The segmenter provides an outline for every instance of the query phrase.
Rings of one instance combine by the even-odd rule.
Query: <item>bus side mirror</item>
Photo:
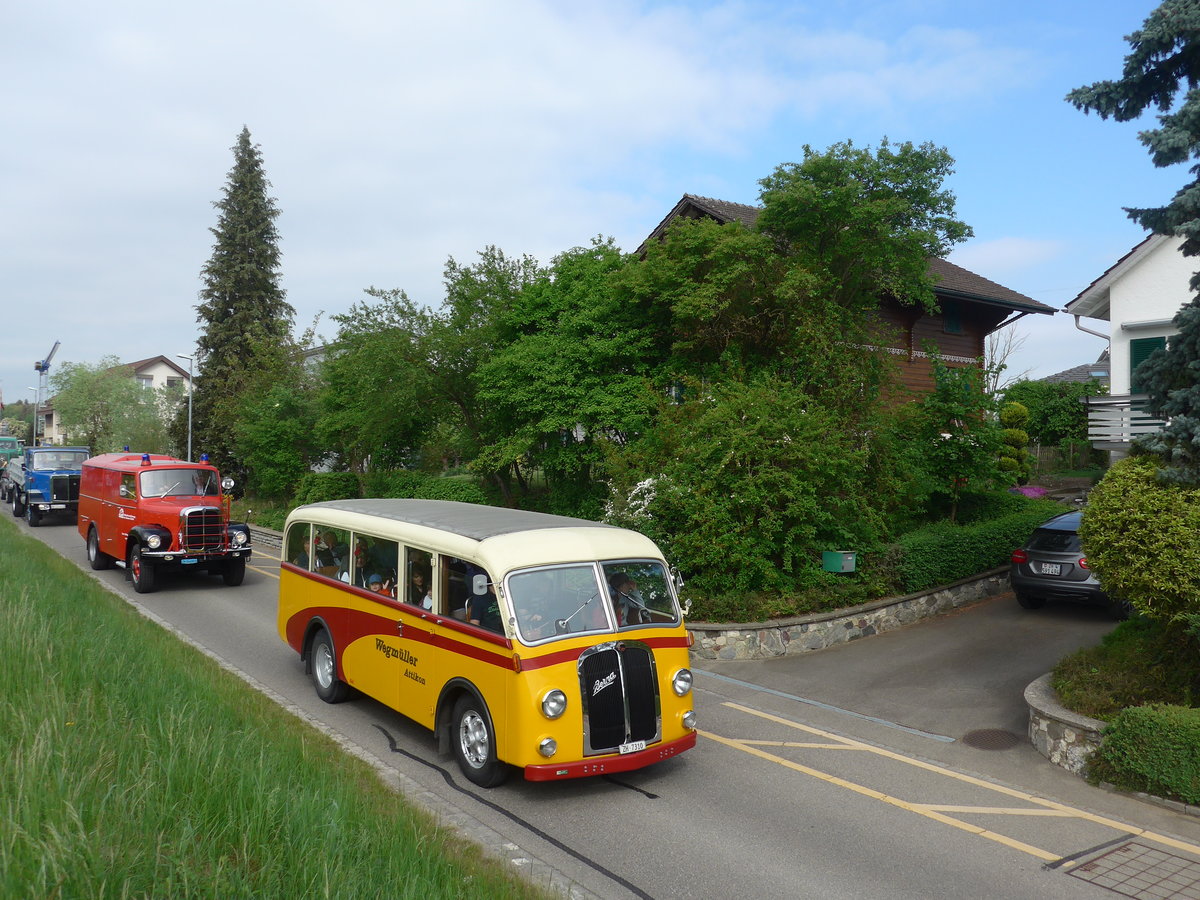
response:
[[[486,575],[482,574],[477,574],[473,577],[472,584],[472,593],[477,596],[482,596],[486,594],[488,589],[488,580]]]

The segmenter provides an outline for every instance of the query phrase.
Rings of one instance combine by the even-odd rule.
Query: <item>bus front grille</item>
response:
[[[648,745],[661,739],[661,718],[655,660],[651,649],[638,641],[622,641],[599,645],[584,651],[580,656],[578,667],[584,716],[584,753],[590,755],[615,752],[621,745],[643,740]]]
[[[181,515],[180,546],[183,551],[206,551],[219,550],[224,546],[225,536],[225,529],[222,512],[219,508],[201,507],[185,510]]]

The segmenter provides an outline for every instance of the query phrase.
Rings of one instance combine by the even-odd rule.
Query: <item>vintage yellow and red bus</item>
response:
[[[434,731],[441,751],[452,751],[467,778],[482,786],[499,785],[513,766],[534,782],[626,771],[673,757],[695,745],[696,727],[687,636],[677,592],[679,581],[652,540],[634,531],[573,518],[449,501],[368,499],[314,503],[292,510],[286,522],[278,610],[279,635],[300,654],[320,698],[337,703],[358,690]]]

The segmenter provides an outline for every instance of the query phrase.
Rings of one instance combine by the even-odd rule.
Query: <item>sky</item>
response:
[[[1122,208],[1164,205],[1189,178],[1185,168],[1155,169],[1136,134],[1154,121],[1120,124],[1079,112],[1063,99],[1069,89],[1119,75],[1131,34],[1158,3],[1145,0],[787,0],[780,2],[445,0],[436,4],[406,0],[110,0],[102,4],[41,0],[5,4],[0,53],[0,302],[0,386],[5,402],[34,399],[35,363],[60,341],[51,374],[65,362],[129,361],[194,352],[200,272],[211,254],[216,213],[243,125],[258,145],[278,208],[283,283],[300,332],[316,322],[319,337],[334,337],[333,315],[346,312],[369,287],[404,289],[415,302],[439,306],[447,258],[469,265],[488,245],[541,261],[602,235],[633,251],[685,193],[754,204],[761,180],[779,166],[836,143],[933,142],[956,160],[946,185],[975,236],[952,250],[949,260],[1059,310],[1145,236]],[[1041,377],[1094,360],[1107,345],[1062,313],[1017,321],[1006,376]]]

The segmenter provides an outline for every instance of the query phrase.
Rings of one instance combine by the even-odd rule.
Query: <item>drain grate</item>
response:
[[[1011,732],[1000,729],[979,729],[967,733],[962,738],[963,743],[975,748],[985,750],[1006,750],[1017,746],[1020,742],[1021,738]]]
[[[1135,841],[1131,841],[1070,871],[1072,876],[1106,888],[1121,895],[1138,898],[1188,898],[1192,900],[1200,897],[1200,862],[1183,858]]]

